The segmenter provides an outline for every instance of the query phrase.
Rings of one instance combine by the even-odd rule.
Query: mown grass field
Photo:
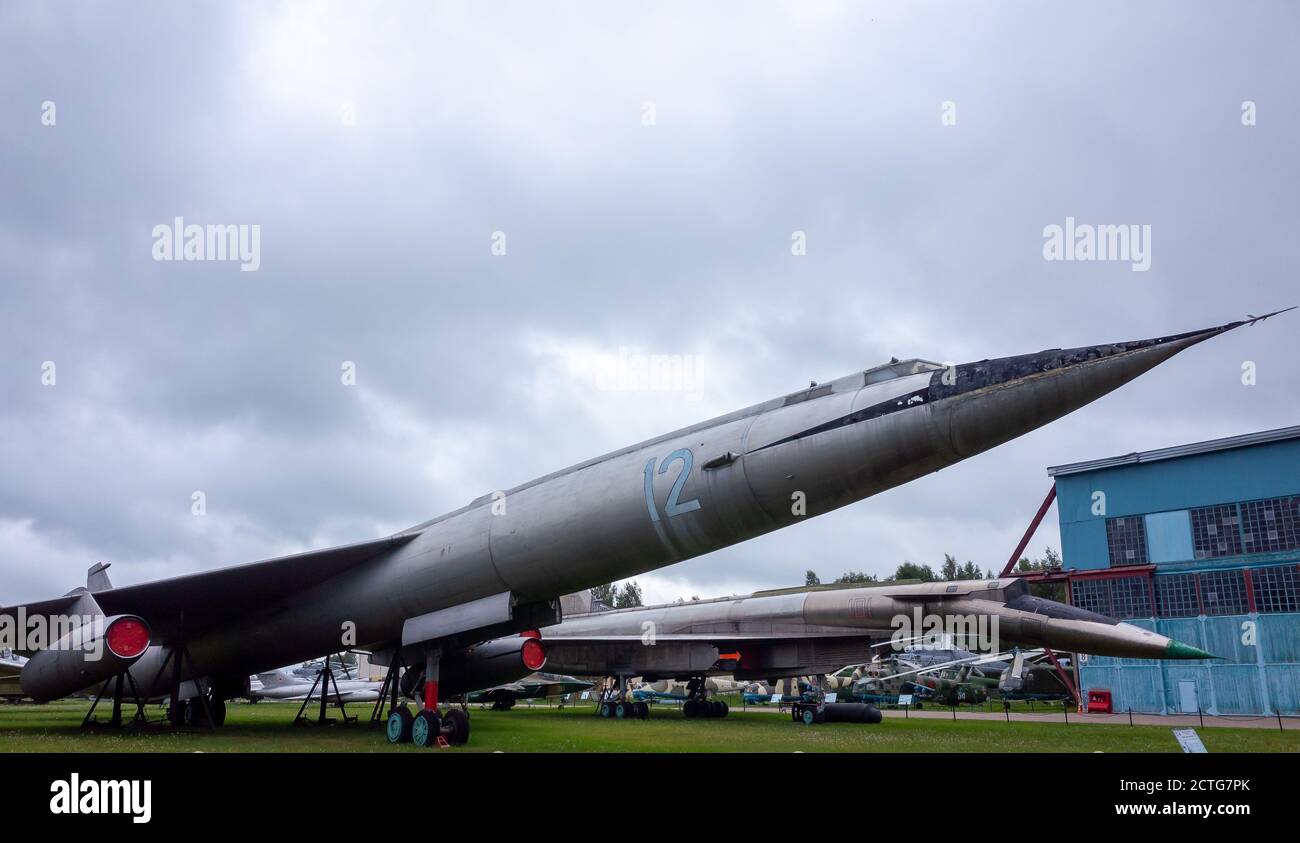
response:
[[[455,751],[556,752],[1167,752],[1180,752],[1170,728],[1155,726],[1104,725],[904,718],[900,712],[886,712],[883,724],[829,724],[807,727],[792,723],[786,714],[734,711],[724,720],[685,720],[674,707],[656,707],[647,721],[618,721],[598,718],[585,706],[576,710],[526,706],[502,713],[471,708],[472,736],[469,745]],[[380,729],[364,724],[370,706],[353,706],[348,711],[361,715],[362,724],[319,727],[292,725],[297,703],[230,704],[226,725],[214,733],[201,730],[128,735],[101,731],[85,733],[79,727],[89,703],[63,702],[49,705],[0,705],[0,752],[425,752],[411,745],[391,746]],[[1300,752],[1300,731],[1239,728],[1204,728],[1198,731],[1210,752]],[[150,717],[161,720],[162,708],[150,707]]]

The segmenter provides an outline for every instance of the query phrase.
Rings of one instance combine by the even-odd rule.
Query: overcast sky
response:
[[[50,596],[82,583],[92,561],[111,561],[119,585],[383,535],[602,452],[898,356],[958,361],[1180,332],[1300,303],[1296,150],[1300,149],[1300,14],[1295,3],[948,4],[894,3],[577,4],[345,5],[3,3],[0,16],[0,604]],[[800,582],[809,567],[828,579],[849,569],[888,574],[904,559],[938,566],[944,553],[999,569],[1050,486],[1045,466],[1300,423],[1299,313],[1206,342],[1078,413],[976,458],[827,516],[638,578],[650,600],[711,596]],[[1069,217],[1088,224],[1150,225],[1150,264],[1045,261],[1043,229]],[[186,223],[260,225],[260,268],[229,261],[154,261],[154,226]],[[612,390],[583,365],[627,353],[689,355],[703,365],[698,390]],[[1054,509],[1029,551],[1060,546]],[[1257,385],[1242,385],[1243,362],[1256,363]],[[355,363],[356,385],[342,384],[344,361]],[[806,235],[806,255],[792,254],[794,232]],[[206,515],[192,514],[194,492],[205,494]]]

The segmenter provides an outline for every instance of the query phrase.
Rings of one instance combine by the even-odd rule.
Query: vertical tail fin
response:
[[[293,683],[289,676],[282,670],[269,671],[271,672],[258,673],[257,676],[264,688],[272,688],[285,686]]]
[[[109,590],[113,588],[110,580],[106,572],[112,563],[107,563],[97,562],[88,569],[86,587],[91,593]]]

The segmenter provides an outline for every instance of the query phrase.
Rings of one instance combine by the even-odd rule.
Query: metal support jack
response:
[[[81,724],[82,728],[92,728],[100,724],[93,717],[98,705],[103,699],[111,682],[115,685],[112,694],[113,705],[111,718],[106,725],[112,729],[122,728],[122,707],[125,685],[129,683],[133,701],[136,706],[136,713],[133,719],[133,724],[142,724],[148,721],[145,709],[145,702],[141,699],[138,687],[128,670],[106,680],[95,697]]]
[[[342,715],[344,724],[356,722],[357,716],[347,714],[337,680],[330,666],[330,660],[332,656],[327,655],[322,669],[318,674],[307,696],[294,719],[294,724],[309,724],[314,722],[302,715],[319,686],[320,694],[319,712],[314,724],[319,725],[333,724],[334,720],[326,715],[331,681],[333,685],[336,704]]]

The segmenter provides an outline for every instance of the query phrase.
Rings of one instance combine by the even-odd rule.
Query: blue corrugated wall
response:
[[[1195,681],[1198,704],[1208,714],[1222,715],[1269,714],[1300,715],[1300,613],[1271,614],[1128,621],[1134,624],[1201,647],[1224,658],[1214,661],[1162,662],[1092,656],[1080,668],[1081,689],[1104,688],[1110,689],[1115,710],[1154,713],[1180,713],[1179,680]],[[1244,642],[1253,623],[1256,644]]]

